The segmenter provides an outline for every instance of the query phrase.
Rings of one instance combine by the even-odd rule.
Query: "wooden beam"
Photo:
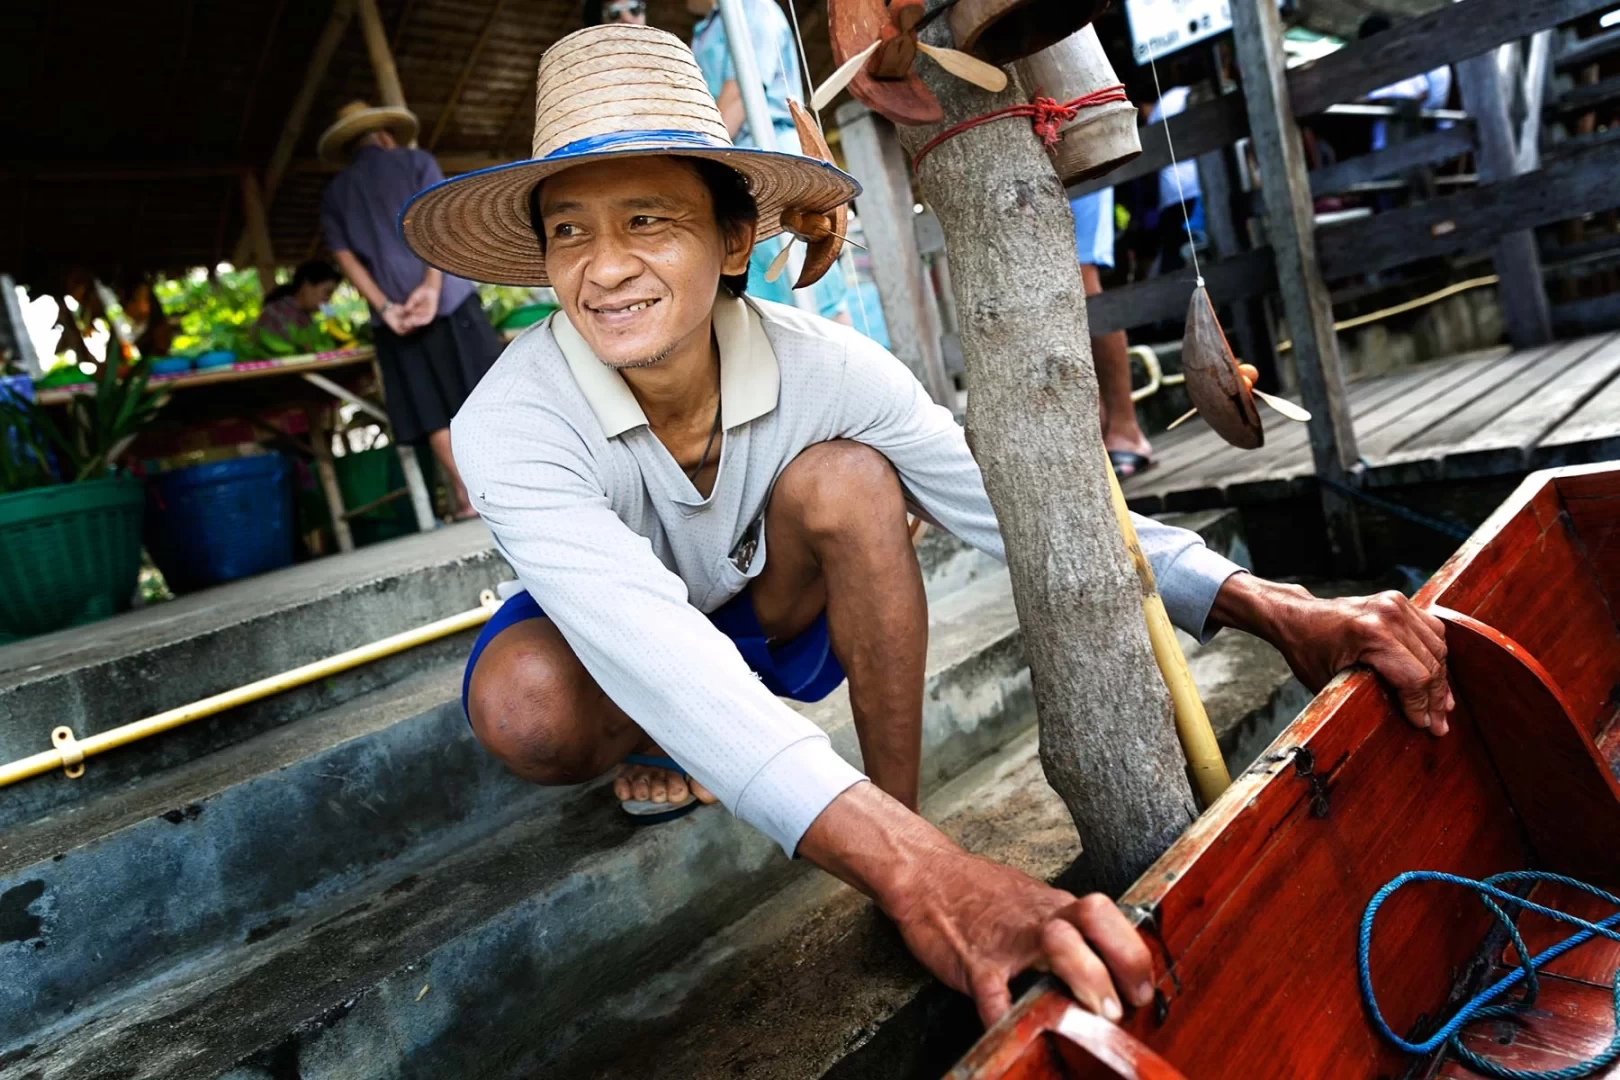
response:
[[[433,151],[447,128],[456,108],[469,76],[507,0],[495,0],[454,83],[446,102],[440,111],[426,145],[426,150]]]
[[[1494,243],[1493,260],[1500,283],[1498,293],[1509,335],[1516,349],[1524,349],[1550,342],[1554,333],[1533,228],[1505,230]],[[1518,150],[1508,110],[1508,100],[1497,55],[1495,50],[1456,65],[1456,73],[1465,106],[1477,122],[1480,148],[1476,158],[1481,181],[1489,186],[1518,175]]]
[[[1136,282],[1090,297],[1087,304],[1091,333],[1096,336],[1159,322],[1184,319],[1196,275],[1190,266],[1173,273]],[[1272,252],[1268,249],[1257,249],[1242,253],[1232,258],[1202,265],[1206,288],[1213,303],[1218,306],[1267,293],[1276,288],[1277,281]]]
[[[371,64],[377,82],[380,104],[387,106],[406,107],[406,100],[398,75],[386,31],[382,23],[376,0],[356,0],[361,27]]]
[[[1401,175],[1412,169],[1443,163],[1473,152],[1476,146],[1475,133],[1470,125],[1459,125],[1425,134],[1395,144],[1386,149],[1352,158],[1314,170],[1308,176],[1313,197],[1346,191],[1358,184]]]
[[[1316,258],[1314,215],[1302,143],[1286,77],[1281,23],[1273,0],[1233,0],[1232,13],[1237,65],[1243,73],[1251,133],[1262,180],[1266,210],[1266,230],[1272,249],[1304,404],[1312,413],[1309,432],[1316,476],[1343,485],[1351,475],[1359,457],[1344,385],[1330,297]],[[1322,500],[1330,545],[1342,567],[1359,570],[1364,559],[1354,503],[1329,485],[1322,485]]]
[[[1562,155],[1539,170],[1348,224],[1318,230],[1316,244],[1324,277],[1330,280],[1392,268],[1417,258],[1487,250],[1501,234],[1517,229],[1529,229],[1620,206],[1620,189],[1613,181],[1620,172],[1620,138],[1592,142],[1577,153]]]
[[[251,248],[254,264],[258,270],[261,295],[269,293],[275,286],[275,271],[276,263],[270,236],[267,217],[260,184],[256,175],[249,171],[243,171],[240,181],[243,213],[247,232],[251,239]]]
[[[927,305],[923,265],[915,230],[910,169],[893,123],[852,100],[839,108],[837,115],[843,149],[849,169],[863,187],[856,205],[869,248],[873,275],[880,297],[893,353],[914,372],[936,402],[954,408],[951,383],[946,376],[942,346]]]
[[[1612,53],[1620,50],[1620,28],[1582,40],[1572,41],[1558,50],[1554,66],[1560,72],[1577,69],[1596,62]]]
[[[1408,76],[1464,60],[1512,39],[1612,6],[1614,0],[1464,0],[1410,21],[1366,41],[1353,42],[1331,55],[1288,72],[1287,81],[1296,116],[1310,116],[1335,104],[1352,102],[1373,90]],[[1245,106],[1240,96],[1230,94],[1192,106],[1171,120],[1171,133],[1180,159],[1187,160],[1229,144],[1248,134]],[[1072,198],[1156,172],[1170,163],[1162,125],[1150,125],[1141,129],[1143,155],[1112,173],[1069,188]]]
[[[1336,103],[1353,101],[1378,87],[1492,50],[1501,43],[1531,36],[1538,31],[1613,7],[1613,0],[1467,0],[1445,5],[1367,40],[1350,43],[1340,50],[1288,73],[1288,84],[1296,117],[1313,115]]]
[[[1620,293],[1611,293],[1606,295],[1555,305],[1551,312],[1554,326],[1560,336],[1577,336],[1603,332],[1620,328]]]
[[[1239,91],[1193,105],[1170,119],[1170,134],[1179,160],[1189,160],[1235,142],[1248,134],[1248,124],[1244,99]],[[1172,163],[1163,122],[1139,127],[1142,155],[1110,173],[1067,188],[1071,199],[1155,173]]]
[[[1620,97],[1620,76],[1614,76],[1595,83],[1576,86],[1560,95],[1547,106],[1550,111],[1561,114],[1584,112]]]
[[[335,0],[332,10],[311,54],[302,81],[284,122],[281,134],[264,170],[263,191],[267,215],[272,206],[304,130],[318,91],[338,46],[354,15],[356,0]],[[247,260],[250,239],[245,227],[234,250],[232,263],[241,264]]]

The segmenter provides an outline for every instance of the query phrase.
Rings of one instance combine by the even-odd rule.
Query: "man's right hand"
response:
[[[924,887],[890,912],[915,956],[945,983],[973,997],[984,1025],[993,1025],[1011,1006],[1009,980],[1029,969],[1049,971],[1066,984],[1082,1006],[1114,1022],[1123,1018],[1122,1000],[1138,1007],[1153,1001],[1151,954],[1138,932],[1108,897],[1095,893],[1081,898],[1044,884],[1012,868],[962,852],[930,870]]]
[[[1151,953],[1139,934],[1111,900],[1098,893],[1082,898],[1044,884],[1014,869],[967,853],[920,817],[867,781],[848,789],[824,809],[800,841],[798,854],[873,897],[899,927],[910,950],[941,981],[973,997],[986,1026],[995,1023],[1012,1005],[1008,981],[1027,969],[1048,970],[1064,982],[1082,1005],[1113,1021],[1123,1016],[1122,1001],[1140,1007],[1151,1002],[1153,994]]]
[[[381,314],[385,323],[394,334],[401,336],[408,335],[414,328],[410,322],[405,306],[390,302],[382,309]]]

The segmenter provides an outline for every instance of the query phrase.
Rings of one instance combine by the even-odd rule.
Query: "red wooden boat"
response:
[[[1330,684],[1269,749],[1121,899],[1155,950],[1158,1003],[1114,1025],[1083,1012],[1049,982],[1035,989],[951,1072],[950,1080],[1122,1077],[1245,1080],[1355,1077],[1468,1080],[1483,1075],[1447,1046],[1425,1056],[1407,1054],[1379,1034],[1358,985],[1358,928],[1373,895],[1403,871],[1441,871],[1474,879],[1521,869],[1554,871],[1615,893],[1620,882],[1620,467],[1609,463],[1533,474],[1419,593],[1416,600],[1444,618],[1456,708],[1449,737],[1436,739],[1407,725],[1372,674],[1353,672]],[[1448,884],[1417,884],[1394,894],[1379,912],[1368,965],[1381,1013],[1395,1034],[1420,1043],[1479,989],[1515,969],[1517,958],[1476,894]],[[1533,1008],[1464,1026],[1458,1041],[1493,1066],[1532,1071],[1563,1069],[1595,1056],[1615,1038],[1615,982],[1620,944],[1600,937],[1547,964]],[[1541,882],[1528,898],[1597,922],[1615,915],[1614,907],[1561,884]],[[1517,924],[1531,954],[1569,935],[1570,927],[1527,912]],[[1619,1063],[1589,1074],[1620,1078]]]

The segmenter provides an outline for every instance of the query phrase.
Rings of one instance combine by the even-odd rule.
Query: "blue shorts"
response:
[[[750,591],[745,590],[708,616],[711,622],[734,643],[744,660],[773,694],[799,701],[814,702],[824,698],[845,681],[845,673],[831,649],[825,613],[819,614],[811,626],[792,640],[768,642],[755,614]],[[520,622],[545,617],[542,608],[525,590],[510,597],[484,626],[473,647],[464,674],[462,696],[464,710],[470,718],[468,707],[471,676],[483,651],[500,632]]]

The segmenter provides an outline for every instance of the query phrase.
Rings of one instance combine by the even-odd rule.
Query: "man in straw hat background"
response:
[[[905,524],[909,504],[983,551],[1004,555],[996,520],[962,431],[899,361],[856,331],[789,307],[745,297],[749,253],[790,208],[822,213],[858,193],[853,179],[812,157],[735,148],[687,48],[657,29],[605,25],[564,37],[540,61],[533,159],[455,179],[417,195],[400,221],[412,249],[445,272],[555,288],[563,309],[516,340],[454,420],[455,447],[476,505],[525,589],[509,597],[474,645],[463,699],[475,737],[519,775],[544,784],[582,783],[624,763],[614,789],[628,811],[656,820],[717,799],[778,842],[872,896],[899,925],[911,950],[946,983],[973,995],[987,1023],[1009,1008],[1008,979],[1032,965],[1054,970],[1087,1006],[1111,1018],[1150,999],[1149,951],[1106,896],[1079,898],[961,850],[917,813],[927,612],[921,571]],[[1136,523],[1175,621],[1196,635],[1235,625],[1273,639],[1313,686],[1355,660],[1371,661],[1398,686],[1411,716],[1441,735],[1449,702],[1436,627],[1402,599],[1327,601],[1241,573],[1188,532],[1140,518]],[[824,733],[777,696],[818,700],[846,675],[866,776],[842,760]]]
[[[393,436],[401,444],[429,443],[444,473],[457,520],[475,516],[451,453],[449,422],[503,348],[484,314],[473,283],[424,264],[401,240],[396,215],[414,192],[445,179],[433,155],[411,146],[418,132],[418,120],[408,109],[351,102],[318,140],[320,159],[345,166],[323,194],[321,218],[324,234],[340,268],[371,306],[376,348]]]

